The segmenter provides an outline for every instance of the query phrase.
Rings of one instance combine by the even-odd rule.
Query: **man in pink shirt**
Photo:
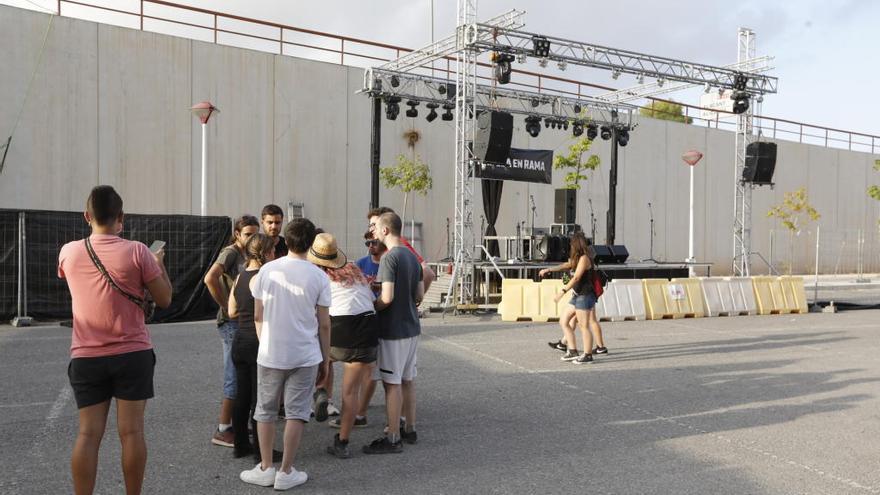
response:
[[[89,239],[65,243],[59,254],[58,276],[67,280],[72,299],[73,327],[71,357],[68,373],[79,412],[79,431],[73,451],[71,465],[75,494],[89,494],[93,492],[96,479],[99,448],[104,432],[111,399],[117,398],[118,432],[122,447],[122,464],[127,494],[141,493],[146,461],[146,443],[144,437],[144,413],[146,400],[153,397],[153,375],[155,356],[149,333],[145,324],[143,309],[134,299],[144,299],[146,288],[157,306],[164,308],[171,303],[171,285],[163,265],[164,251],[154,254],[142,243],[126,240],[119,237],[123,224],[123,200],[111,186],[97,186],[90,192],[84,217],[93,230]],[[94,261],[89,249],[105,271],[106,276]]]

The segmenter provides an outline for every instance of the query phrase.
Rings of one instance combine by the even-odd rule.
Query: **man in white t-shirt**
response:
[[[275,422],[279,408],[279,399],[283,396],[286,421],[282,465],[277,471],[272,463],[273,441],[260,442],[262,462],[250,470],[243,471],[240,477],[245,482],[262,486],[273,486],[277,490],[284,490],[304,483],[308,478],[305,472],[294,469],[293,465],[305,423],[309,421],[315,384],[323,379],[329,366],[331,288],[327,274],[307,260],[307,253],[316,236],[316,228],[310,220],[300,218],[292,220],[286,227],[284,234],[289,251],[287,256],[265,264],[254,279],[252,293],[255,299],[254,318],[259,340],[257,402],[254,416],[260,438],[271,439],[275,436]]]

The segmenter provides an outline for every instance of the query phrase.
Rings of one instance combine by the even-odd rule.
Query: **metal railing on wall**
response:
[[[395,59],[413,50],[405,47],[319,31],[161,0],[116,0],[112,2],[105,0],[103,4],[97,1],[57,0],[57,14],[165,34],[187,37],[203,41],[352,66],[364,67]],[[815,145],[873,153],[880,151],[880,136],[843,130],[783,119],[759,116],[754,129],[765,137]],[[571,96],[584,96],[586,89],[612,91],[618,89],[597,84],[524,70],[515,70],[517,77],[509,85],[550,93]],[[736,131],[736,121],[723,118],[734,114],[721,110],[713,110],[715,118],[707,119],[700,116],[705,109],[697,106],[674,102],[682,107],[685,118],[700,122],[705,126]],[[453,59],[447,58],[421,70],[434,75],[451,74]],[[480,63],[482,74],[478,74],[478,79],[492,81],[490,64]],[[651,101],[666,102],[663,98],[646,98]],[[98,13],[104,14],[100,20],[94,16]],[[178,29],[170,32],[171,26]]]

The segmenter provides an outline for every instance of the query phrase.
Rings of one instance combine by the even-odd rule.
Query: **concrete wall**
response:
[[[209,124],[208,212],[228,216],[257,212],[266,203],[304,202],[307,215],[336,236],[352,257],[361,255],[369,196],[370,100],[355,93],[362,86],[362,69],[269,54],[55,16],[43,58],[0,179],[0,207],[80,210],[91,186],[106,182],[120,189],[129,212],[198,214],[202,131],[187,109],[194,101],[211,100],[222,110]],[[690,148],[706,154],[696,169],[696,252],[698,259],[716,263],[712,273],[729,273],[732,253],[734,135],[730,132],[644,118],[620,153],[617,243],[626,244],[635,259],[649,257],[649,201],[655,209],[655,259],[680,260],[687,255],[688,170],[679,156]],[[753,248],[767,254],[770,230],[782,227],[764,216],[771,205],[781,202],[783,193],[806,185],[825,230],[865,229],[874,233],[878,215],[876,204],[864,194],[868,183],[877,182],[872,155],[780,141],[774,189],[761,188],[754,191]],[[417,154],[432,167],[435,188],[425,197],[412,197],[408,211],[424,224],[425,257],[434,260],[446,257],[446,224],[452,216],[453,176],[453,125],[438,119],[429,124],[421,117],[382,122],[382,163],[393,164],[398,153]],[[35,64],[50,16],[0,5],[0,46],[6,47],[5,71],[0,71],[0,131],[11,129]],[[553,213],[553,188],[562,185],[562,173],[555,173],[553,186],[506,182],[497,228],[501,235],[514,234],[516,223],[530,220],[529,196],[534,196],[537,207],[536,226],[549,226]],[[578,193],[579,223],[589,230],[589,197],[598,221],[597,237],[605,239],[610,144],[597,139],[593,150],[603,163]],[[522,118],[517,118],[513,146],[566,152],[571,134],[544,128],[536,139],[524,132]],[[401,210],[403,195],[382,189],[382,203]],[[413,149],[408,148],[402,135],[413,128],[423,136]],[[811,259],[806,249],[798,255],[796,270],[806,271]],[[477,186],[474,223],[479,227],[483,204]]]

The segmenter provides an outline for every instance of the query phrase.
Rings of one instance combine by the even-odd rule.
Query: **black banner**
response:
[[[506,164],[499,164],[483,163],[476,169],[476,176],[483,179],[506,180],[532,182],[548,184],[552,183],[553,150],[532,150],[511,148]]]

